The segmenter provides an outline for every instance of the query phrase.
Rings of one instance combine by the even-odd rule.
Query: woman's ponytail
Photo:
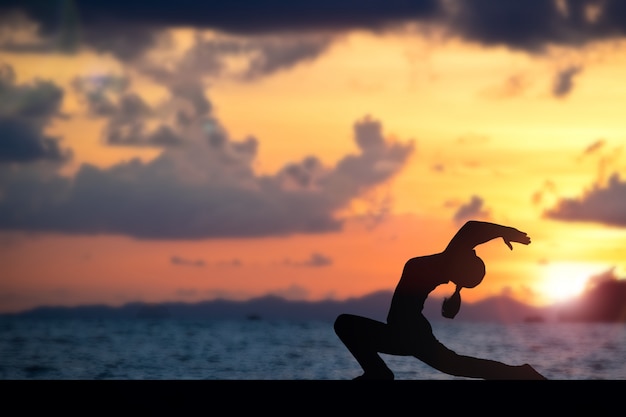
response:
[[[460,310],[461,302],[461,298],[460,294],[461,286],[457,285],[454,292],[450,298],[444,298],[441,311],[443,317],[453,319]]]

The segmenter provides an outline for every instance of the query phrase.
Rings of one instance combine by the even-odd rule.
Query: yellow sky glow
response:
[[[438,41],[403,33],[381,36],[354,31],[335,43],[321,56],[256,81],[244,81],[231,77],[212,79],[205,91],[214,108],[214,114],[235,141],[252,135],[260,141],[253,169],[259,174],[273,174],[287,164],[315,154],[328,166],[358,151],[353,132],[354,123],[368,115],[382,122],[384,135],[393,142],[415,142],[414,154],[396,177],[356,203],[346,212],[363,214],[375,209],[368,197],[380,205],[388,198],[388,218],[371,229],[353,219],[344,230],[332,233],[252,239],[209,239],[194,241],[143,241],[120,236],[4,235],[0,257],[4,277],[0,283],[0,311],[13,311],[41,304],[120,303],[139,299],[150,301],[179,299],[193,301],[221,296],[241,298],[272,292],[295,298],[345,298],[394,287],[406,259],[442,250],[457,228],[452,219],[459,207],[479,195],[489,220],[517,227],[531,235],[532,244],[510,250],[498,240],[477,250],[488,266],[485,284],[464,294],[464,300],[472,301],[505,291],[534,304],[557,301],[579,294],[588,276],[614,266],[624,268],[625,229],[594,224],[546,220],[541,213],[561,197],[577,197],[611,171],[626,174],[619,150],[626,144],[626,129],[623,114],[625,48],[610,49],[600,43],[558,59],[553,56],[534,56],[501,48],[484,48],[456,41]],[[164,88],[128,69],[111,57],[86,52],[72,56],[0,53],[0,61],[12,65],[21,83],[37,78],[50,79],[65,88],[64,107],[71,116],[49,127],[75,155],[63,172],[70,176],[85,162],[105,168],[136,156],[147,162],[158,155],[160,150],[112,147],[102,142],[104,120],[87,116],[84,104],[70,87],[73,77],[99,73],[125,74],[132,79],[132,89],[153,104],[165,98]],[[550,93],[556,69],[573,62],[584,66],[570,95],[558,99]],[[321,253],[333,260],[328,266],[305,266],[312,253]],[[605,141],[598,151],[585,154],[585,150],[599,140]],[[188,45],[190,34],[181,30],[178,41]],[[190,260],[189,264],[174,265],[174,256]]]

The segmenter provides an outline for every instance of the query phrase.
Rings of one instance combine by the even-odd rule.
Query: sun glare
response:
[[[559,302],[568,300],[577,297],[582,293],[589,278],[606,268],[595,264],[571,262],[548,263],[544,268],[543,278],[541,283],[539,289],[550,302]]]

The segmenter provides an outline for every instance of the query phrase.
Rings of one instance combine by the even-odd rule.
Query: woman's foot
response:
[[[520,379],[531,380],[547,380],[547,378],[542,375],[534,369],[531,365],[527,364],[526,364],[519,366],[520,370]]]
[[[374,372],[366,372],[361,375],[354,378],[353,380],[394,380],[394,375],[392,371],[390,370],[386,370],[388,371]]]

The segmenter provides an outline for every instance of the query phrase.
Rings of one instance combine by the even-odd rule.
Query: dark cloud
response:
[[[140,55],[163,40],[169,40],[169,35],[163,30],[168,26],[150,25],[140,21],[133,25],[129,19],[120,19],[104,13],[97,17],[85,18],[85,12],[89,12],[89,2],[83,2],[79,5],[73,0],[60,0],[42,1],[34,0],[18,1],[4,0],[0,6],[0,48],[11,52],[40,53],[62,53],[71,54],[86,46],[103,53],[110,53],[123,60],[131,59]]]
[[[535,49],[540,47],[547,41],[559,36],[556,24],[560,19],[560,15],[553,1],[539,0],[526,0],[522,2],[507,0],[500,1],[482,0],[463,0],[453,2],[450,18],[455,31],[467,38],[486,44],[502,44],[525,49]]]
[[[500,45],[533,53],[542,53],[548,45],[581,46],[594,41],[623,38],[626,34],[626,7],[623,0],[369,0],[324,0],[313,2],[302,2],[287,0],[196,1],[192,0],[171,1],[161,0],[149,1],[94,0],[77,3],[65,0],[6,0],[0,4],[0,18],[0,50],[31,53],[56,52],[72,53],[83,47],[110,54],[150,76],[156,80],[177,77],[181,74],[201,73],[205,76],[234,75],[246,80],[255,80],[318,58],[347,31],[356,29],[379,33],[404,27],[411,23],[425,23],[443,28],[447,35],[489,46]],[[145,53],[157,47],[170,48],[175,41],[167,29],[174,27],[219,31],[219,36],[208,39],[198,38],[175,68],[167,68],[162,59],[154,60]],[[526,78],[516,75],[509,78],[504,85],[486,91],[487,96],[506,98],[521,95],[529,85]],[[574,76],[581,71],[570,68],[556,75],[553,87],[554,97],[563,97],[572,91]],[[146,137],[142,143],[175,143],[179,139],[162,129],[155,137]],[[121,132],[112,132],[115,143],[126,144],[131,138]],[[233,59],[245,63],[231,74]]]
[[[481,197],[474,195],[468,203],[461,205],[455,213],[453,218],[455,223],[459,224],[463,223],[468,220],[477,219],[487,219],[490,215],[488,210],[484,209],[484,201]]]
[[[181,266],[185,266],[204,267],[206,264],[204,260],[200,259],[188,259],[178,256],[173,256],[170,258],[170,262],[174,265]]]
[[[573,78],[582,71],[582,67],[578,66],[573,66],[564,69],[556,74],[553,86],[552,92],[555,97],[564,97],[568,95],[571,91],[574,85]]]
[[[339,30],[350,28],[382,28],[390,24],[431,15],[437,12],[439,5],[437,0],[319,0],[315,2],[296,2],[288,0],[234,0],[230,1],[208,0],[200,2],[193,0],[137,0],[133,1],[113,0],[93,0],[82,2],[74,7],[72,3],[65,0],[4,0],[0,6],[0,10],[20,10],[41,24],[42,31],[48,34],[77,19],[83,28],[95,26],[114,32],[114,28],[130,26],[155,28],[168,27],[183,27],[212,28],[227,32],[251,34],[280,31],[318,30],[322,29]]]
[[[448,25],[452,31],[466,39],[475,41],[485,45],[502,45],[517,49],[540,52],[549,44],[579,46],[592,41],[621,37],[626,34],[626,6],[622,0],[563,0],[559,1],[537,0],[516,1],[512,0],[495,1],[489,0],[455,0],[448,2]]]
[[[136,159],[103,169],[85,163],[72,179],[50,174],[43,176],[34,168],[24,167],[4,173],[0,178],[0,228],[7,230],[51,231],[88,234],[98,233],[121,234],[142,238],[160,238],[164,239],[283,235],[293,233],[316,233],[341,229],[342,221],[335,213],[366,191],[391,179],[404,165],[413,151],[413,143],[393,143],[383,139],[381,123],[366,117],[355,124],[355,137],[360,153],[346,156],[334,166],[324,166],[314,155],[287,165],[274,175],[256,175],[252,167],[257,153],[257,142],[253,137],[234,142],[217,123],[207,127],[207,120],[198,119],[190,126],[184,146],[166,148],[156,159],[146,163]]]
[[[0,64],[0,163],[13,162],[31,162],[43,160],[56,161],[62,161],[70,157],[70,152],[61,149],[58,138],[47,135],[44,130],[54,118],[62,116],[60,109],[63,95],[63,91],[52,82],[39,80],[29,84],[17,84],[15,74],[12,67]]]
[[[626,6],[622,0],[413,0],[321,0],[314,2],[302,2],[287,0],[236,0],[232,1],[158,0],[147,1],[93,0],[77,3],[65,0],[4,0],[0,6],[0,13],[8,14],[16,10],[38,24],[39,32],[46,42],[22,44],[12,39],[4,42],[5,49],[17,50],[21,47],[32,51],[46,46],[68,51],[75,50],[77,44],[82,42],[101,51],[111,52],[123,59],[132,59],[164,39],[163,29],[173,27],[212,29],[232,34],[255,36],[266,34],[316,32],[337,33],[355,29],[378,32],[413,22],[427,22],[442,25],[453,35],[485,45],[502,45],[517,49],[540,52],[549,44],[580,46],[591,41],[623,37],[626,33]],[[311,58],[320,52],[319,46],[302,45],[294,50],[292,46],[268,52],[264,59],[256,60],[253,66],[254,71],[263,71],[273,68],[266,59],[273,55],[278,58],[274,63],[281,61],[298,60],[301,53]]]
[[[169,35],[162,30],[157,30],[150,27],[127,25],[116,27],[84,27],[81,38],[77,39],[76,43],[82,43],[103,53],[110,53],[122,61],[126,61],[134,59],[153,47],[171,42]]]
[[[21,120],[15,120],[4,118],[0,116],[0,163],[13,162],[18,162],[22,163],[42,160],[63,161],[69,157],[69,153],[61,149],[58,142],[58,138],[45,135],[39,127]]]
[[[102,52],[110,52],[124,60],[132,59],[163,40],[163,30],[172,27],[211,29],[233,34],[256,36],[270,33],[333,32],[355,29],[379,30],[399,23],[434,15],[439,7],[437,0],[339,0],[326,0],[314,2],[297,2],[286,0],[209,1],[181,0],[175,2],[162,0],[148,1],[92,0],[78,4],[64,0],[39,1],[35,0],[6,0],[0,6],[0,13],[8,14],[17,11],[38,25],[41,41],[28,43],[4,42],[5,49],[29,51],[51,49],[69,52],[76,50],[76,44],[83,43]],[[292,44],[286,48],[274,49],[253,62],[252,73],[273,70],[276,63],[299,60],[301,55],[311,56],[320,53],[319,46],[308,44],[296,46]]]
[[[558,201],[555,207],[546,211],[544,215],[548,218],[565,221],[572,221],[593,222],[613,226],[622,227],[626,227],[626,182],[622,181],[616,172],[609,178],[608,183],[604,186],[596,184],[579,198],[564,198]]]

